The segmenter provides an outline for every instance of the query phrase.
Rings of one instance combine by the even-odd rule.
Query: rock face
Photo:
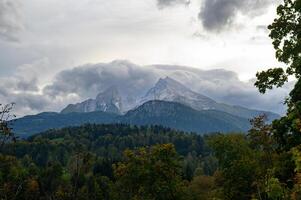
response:
[[[210,110],[221,111],[232,115],[249,119],[259,115],[265,114],[270,121],[280,117],[279,115],[269,112],[249,109],[244,107],[238,106],[234,106],[216,102],[216,101],[206,96],[193,91],[172,78],[167,77],[163,79],[161,78],[155,85],[155,86],[149,89],[143,97],[133,97],[131,105],[127,105],[126,96],[121,96],[117,88],[115,87],[110,87],[105,91],[97,95],[96,99],[89,99],[81,103],[71,104],[61,111],[61,113],[85,113],[90,112],[101,111],[110,113],[121,114],[138,107],[149,101],[160,100],[160,101],[173,102],[179,103],[199,111]]]
[[[120,114],[122,110],[122,99],[116,87],[111,87],[102,93],[99,93],[96,98],[97,99],[89,99],[83,102],[75,104],[71,104],[69,105],[60,112],[64,114],[69,113],[85,113],[90,112],[101,111],[111,113]]]
[[[159,79],[159,80],[154,87],[150,89],[144,97],[140,100],[140,104],[153,100],[157,100],[175,102],[181,103],[185,105],[189,106],[197,110],[206,110],[215,109],[217,103],[213,100],[208,97],[205,96],[192,91],[180,83],[168,77],[164,78],[166,79]]]
[[[254,110],[246,108],[239,106],[235,106],[219,103],[208,97],[201,94],[195,92],[173,79],[168,77],[159,80],[154,87],[150,89],[144,97],[143,96],[139,102],[139,106],[149,101],[154,100],[159,100],[163,101],[176,102],[190,107],[194,109],[199,111],[208,110],[213,110],[220,111],[243,118],[250,119],[256,116],[264,114],[271,120],[279,118],[279,115],[270,112]]]

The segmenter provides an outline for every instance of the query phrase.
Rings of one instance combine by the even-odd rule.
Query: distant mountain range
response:
[[[247,108],[219,103],[210,98],[195,92],[173,79],[167,77],[160,80],[143,96],[136,101],[129,110],[123,110],[122,97],[117,88],[113,86],[102,92],[94,99],[89,99],[80,103],[74,104],[70,104],[59,113],[43,113],[36,115],[23,117],[14,121],[13,126],[15,132],[24,137],[53,128],[60,128],[68,126],[77,126],[86,123],[124,123],[136,125],[152,125],[156,124],[185,131],[191,131],[201,133],[238,131],[245,131],[250,127],[249,123],[249,119],[259,115],[264,114],[271,120],[281,117],[274,113],[249,109]]]
[[[130,110],[136,108],[149,101],[156,100],[166,101],[171,102],[176,102],[190,107],[194,109],[199,111],[208,110],[215,110],[225,112],[237,116],[249,119],[262,114],[265,114],[272,120],[279,117],[277,114],[270,112],[255,110],[250,109],[239,106],[235,106],[219,103],[208,97],[197,93],[191,90],[177,81],[168,77],[159,80],[145,95],[135,101],[137,102],[131,106],[128,110],[124,110],[122,106],[123,97],[120,95],[117,87],[113,86],[109,88],[105,91],[101,93],[94,99],[90,99],[83,102],[82,103],[72,104],[69,105],[60,112],[63,113],[69,113],[80,112],[80,113],[100,111],[113,113],[118,114],[125,113]]]
[[[119,123],[137,125],[159,125],[185,131],[201,133],[221,132],[238,131],[245,131],[250,127],[247,119],[231,115],[223,112],[212,110],[197,111],[187,106],[175,102],[155,101],[149,101],[137,108],[128,112],[124,115],[120,115],[100,111],[81,113],[77,112],[73,113],[42,113],[37,115],[27,116],[16,120],[13,124],[14,131],[22,137],[26,137],[51,129],[56,129],[71,126],[77,126],[88,123],[103,124]]]

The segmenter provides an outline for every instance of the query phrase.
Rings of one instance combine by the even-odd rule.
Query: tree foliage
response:
[[[258,87],[260,92],[265,93],[267,89],[271,89],[275,86],[280,87],[288,80],[288,76],[293,75],[299,80],[301,76],[301,35],[301,0],[284,0],[282,4],[278,6],[277,11],[278,16],[271,25],[267,26],[270,31],[270,37],[273,41],[273,45],[276,52],[275,55],[278,61],[285,63],[288,67],[286,69],[280,68],[275,68],[264,71],[256,74],[258,79],[255,85]]]
[[[124,157],[125,161],[116,165],[114,170],[117,181],[117,186],[119,191],[122,191],[121,195],[118,199],[127,199],[132,200],[136,199],[153,200],[170,200],[183,199],[182,190],[181,169],[178,156],[173,145],[171,144],[165,144],[161,145],[156,145],[150,148],[141,148],[134,151],[128,150],[124,152]]]
[[[6,143],[0,158],[0,193],[4,195],[0,199],[60,199],[65,200],[74,199],[117,199],[181,199],[186,191],[190,183],[188,177],[192,179],[196,171],[208,172],[216,170],[213,161],[209,162],[210,150],[205,146],[203,137],[192,133],[185,133],[158,126],[142,127],[116,124],[108,125],[92,125],[88,124],[80,127],[74,127],[48,131],[25,140],[21,140],[14,143]]]
[[[12,104],[8,104],[4,105],[0,104],[0,154],[3,149],[4,146],[7,142],[16,141],[16,137],[13,132],[10,126],[10,120],[16,116],[12,114],[11,115],[12,108],[13,110],[14,103],[10,103]]]

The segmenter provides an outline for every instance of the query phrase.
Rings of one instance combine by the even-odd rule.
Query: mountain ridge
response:
[[[73,126],[79,126],[86,123],[101,124],[110,124],[119,123],[135,125],[159,125],[183,131],[196,132],[200,134],[215,132],[227,132],[232,131],[245,132],[249,127],[249,122],[247,119],[234,116],[224,112],[216,111],[212,110],[198,111],[179,103],[154,100],[147,102],[137,108],[130,111],[123,115],[119,115],[100,111],[84,113],[41,113],[37,115],[28,116],[15,120],[12,125],[13,130],[21,137],[26,137],[51,129],[55,129]]]
[[[280,117],[280,116],[275,113],[264,111],[250,109],[240,106],[224,104],[225,103],[219,103],[212,99],[204,95],[195,92],[183,85],[179,82],[169,77],[162,79],[161,77],[154,87],[150,89],[147,93],[140,101],[140,105],[148,101],[153,100],[158,100],[174,102],[180,103],[190,107],[196,110],[202,111],[203,110],[216,110],[224,112],[241,117],[245,118],[250,119],[256,116],[264,114],[268,117],[270,121]]]
[[[101,111],[119,114],[125,113],[142,105],[148,101],[158,100],[181,103],[194,109],[199,111],[206,110],[216,110],[224,112],[241,117],[245,118],[250,119],[256,116],[265,114],[268,118],[270,122],[271,121],[280,117],[278,114],[267,111],[257,110],[247,108],[242,106],[234,105],[229,105],[224,103],[220,103],[202,94],[200,94],[188,88],[181,83],[167,76],[167,77],[159,79],[154,86],[147,90],[144,96],[138,97],[137,96],[136,101],[132,106],[126,105],[127,109],[123,109],[123,100],[127,97],[122,97],[119,93],[117,86],[112,86],[108,88],[103,92],[99,93],[96,97],[96,99],[89,99],[80,103],[74,104],[69,105],[61,111],[62,113],[83,112],[88,112]]]
[[[76,112],[83,113],[91,112],[100,111],[111,113],[120,114],[122,113],[122,99],[116,86],[111,86],[111,87],[107,89],[103,92],[98,94],[95,99],[89,99],[80,103],[72,104],[70,104],[65,108],[60,112],[62,113],[72,113]]]
[[[69,126],[77,126],[86,123],[95,123],[99,124],[114,123],[126,123],[136,125],[160,125],[185,131],[192,131],[200,133],[237,131],[242,132],[246,131],[250,127],[249,120],[256,116],[264,114],[271,120],[281,117],[275,113],[264,111],[254,110],[239,106],[234,106],[216,102],[216,101],[206,96],[193,91],[177,81],[169,77],[165,77],[158,80],[155,85],[148,90],[145,95],[136,100],[135,107],[125,112],[123,109],[123,100],[116,86],[112,86],[97,95],[95,99],[89,99],[80,103],[74,104],[70,104],[59,113],[50,112],[24,117],[16,120],[13,128],[17,133],[25,136],[38,133],[53,128],[61,128]]]
[[[188,106],[175,102],[170,102],[157,100],[153,100],[145,103],[137,108],[126,113],[123,118],[124,122],[128,122],[129,124],[144,125],[150,125],[155,124],[163,125],[181,130],[192,132],[210,133],[211,132],[228,132],[235,131],[242,132],[247,131],[250,127],[249,120],[232,115],[224,112],[213,110],[205,110],[201,111],[195,110]]]

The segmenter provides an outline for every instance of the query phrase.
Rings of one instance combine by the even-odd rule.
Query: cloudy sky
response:
[[[131,91],[123,90],[137,96],[141,94],[155,83],[159,77],[168,75],[177,79],[184,84],[190,84],[194,90],[201,92],[219,101],[283,113],[284,109],[281,104],[290,86],[270,92],[264,96],[260,95],[252,85],[256,71],[279,65],[274,58],[274,51],[266,27],[274,19],[276,7],[281,0],[121,0],[0,0],[0,103],[17,102],[16,112],[18,116],[45,111],[59,111],[67,104],[93,97],[110,84],[122,85],[128,81],[135,90]],[[155,64],[170,65],[159,67]],[[189,67],[176,67],[176,65]],[[114,78],[115,82],[110,82]]]

